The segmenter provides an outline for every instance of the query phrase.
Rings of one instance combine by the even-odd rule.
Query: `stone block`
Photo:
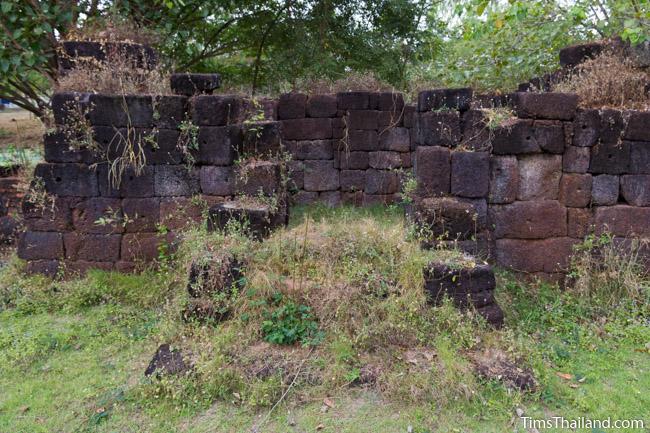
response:
[[[148,131],[144,142],[140,143],[144,152],[146,164],[149,165],[172,164],[171,165],[183,163],[184,156],[179,147],[179,131],[172,129],[159,129],[152,131]]]
[[[123,262],[148,262],[156,260],[159,255],[159,247],[167,241],[157,233],[127,233],[122,236],[120,251],[120,256]]]
[[[364,193],[361,191],[354,191],[350,192],[346,191],[341,191],[341,202],[343,205],[358,206],[362,206],[363,204]]]
[[[337,190],[339,187],[339,171],[334,166],[333,161],[321,160],[312,160],[308,161],[304,161],[305,168],[304,175],[304,190],[313,192]]]
[[[81,163],[83,160],[83,156],[82,151],[73,147],[70,141],[63,132],[51,132],[45,134],[43,139],[44,143],[44,158],[46,162],[53,163]]]
[[[619,176],[605,174],[603,175],[593,176],[592,183],[592,196],[591,200],[593,205],[605,206],[614,205],[618,202],[619,194]]]
[[[61,196],[91,197],[99,195],[97,173],[86,165],[80,164],[62,164],[40,163],[35,167],[34,174],[34,178],[41,178],[44,183],[46,191],[51,194]]]
[[[528,200],[547,199],[552,200],[557,199],[559,191],[559,185],[562,172],[562,156],[558,155],[530,155],[519,157],[518,163],[519,167],[519,187],[517,200]]]
[[[415,173],[417,182],[417,193],[422,197],[429,197],[447,194],[450,192],[451,174],[451,153],[448,148],[437,146],[432,147],[418,147],[416,153]]]
[[[518,117],[525,118],[547,119],[570,120],[574,118],[577,107],[578,97],[576,94],[568,93],[557,93],[549,92],[545,93],[519,92],[515,96],[515,104]]]
[[[208,231],[224,230],[235,221],[243,227],[245,232],[251,237],[257,239],[261,239],[267,237],[276,228],[286,225],[288,221],[288,214],[285,212],[271,210],[268,205],[243,202],[234,200],[218,204],[210,208],[208,214]]]
[[[573,146],[582,147],[590,147],[595,145],[599,139],[599,134],[601,127],[600,110],[590,109],[592,110],[581,110],[577,113],[573,123]]]
[[[288,186],[289,191],[295,192],[296,190],[300,190],[304,188],[304,165],[302,161],[291,160],[293,161],[289,161],[288,166],[289,181]]]
[[[139,95],[114,95],[92,94],[89,99],[89,119],[92,125],[119,127],[149,127],[153,126],[153,102],[151,96]]]
[[[56,277],[59,273],[61,269],[61,262],[58,260],[33,260],[27,262],[25,266],[25,273],[28,275],[33,275],[38,274],[46,276],[52,278]]]
[[[324,159],[328,160],[334,158],[334,154],[335,140],[308,140],[306,141],[298,141],[293,143],[293,150],[292,152],[294,159],[301,160],[315,160]]]
[[[588,59],[596,57],[602,52],[606,45],[601,42],[592,42],[586,43],[577,44],[561,49],[559,53],[560,65],[564,67],[572,67],[578,65]]]
[[[87,234],[75,232],[63,233],[63,239],[65,250],[65,259],[74,261],[81,260],[91,262],[113,262],[119,260],[121,240],[121,234]]]
[[[357,151],[351,152],[341,151],[337,153],[340,170],[344,170],[348,169],[353,170],[364,170],[369,168],[369,153],[365,151]]]
[[[126,169],[118,179],[114,179],[114,176],[107,164],[103,164],[98,167],[97,172],[100,195],[104,197],[150,197],[154,196],[154,167],[150,166],[143,166],[140,173],[136,173],[135,169],[130,167]]]
[[[401,113],[404,107],[404,99],[402,93],[392,92],[378,92],[369,94],[369,109],[384,111],[395,113]]]
[[[402,152],[408,152],[410,149],[410,133],[408,128],[400,127],[393,127],[384,131],[379,134],[379,150]]]
[[[210,297],[216,294],[229,294],[242,287],[242,275],[243,264],[232,254],[226,251],[217,251],[206,257],[202,257],[191,262],[189,271],[187,289],[189,295],[194,298],[199,298]]]
[[[563,159],[563,171],[571,173],[587,173],[589,166],[591,154],[591,149],[588,147],[580,147],[571,145],[566,147]]]
[[[278,118],[279,120],[304,118],[306,115],[307,95],[299,93],[286,93],[280,95],[278,103]]]
[[[61,233],[53,232],[43,232],[27,231],[22,233],[19,239],[17,253],[18,257],[25,260],[41,260],[62,259],[64,254],[63,238]]]
[[[306,110],[307,117],[319,118],[320,117],[332,117],[336,116],[338,108],[336,95],[328,94],[320,94],[318,95],[311,95],[307,101]]]
[[[597,207],[594,214],[594,223],[596,230],[596,234],[600,234],[604,232],[608,232],[616,236],[629,237],[634,237],[636,236],[645,238],[650,237],[650,207],[640,207],[624,205],[617,205],[605,207]]]
[[[208,203],[204,200],[199,201],[188,197],[170,197],[166,198],[162,198],[160,202],[160,218],[161,224],[172,231],[181,230],[193,224],[201,224],[203,220],[203,211],[207,209]]]
[[[493,129],[492,148],[494,154],[523,154],[538,153],[542,151],[536,137],[532,121],[527,119],[510,119],[505,121],[500,125]]]
[[[233,95],[199,95],[190,99],[190,110],[191,118],[194,124],[200,126],[223,126],[241,122],[243,114],[243,104],[241,98]]]
[[[511,203],[515,201],[518,193],[519,177],[518,162],[516,157],[512,156],[492,156],[490,159],[490,166],[488,202],[498,204]]]
[[[369,167],[376,169],[390,169],[401,168],[405,165],[401,153],[397,152],[383,151],[379,151],[377,152],[369,152]]]
[[[200,127],[197,137],[198,151],[192,151],[195,156],[196,162],[200,164],[213,165],[231,165],[234,161],[237,150],[241,147],[242,139],[242,132],[240,127],[232,125],[223,127]]]
[[[318,192],[314,192],[304,191],[300,190],[292,196],[292,202],[297,205],[304,205],[314,203],[318,200]]]
[[[493,229],[495,238],[539,239],[543,238],[567,236],[567,216],[566,208],[555,200],[537,200],[535,201],[520,201],[506,205],[495,205],[490,207],[489,214],[490,224]]]
[[[628,117],[627,125],[624,136],[626,140],[639,141],[643,141],[650,142],[650,111],[631,111],[626,113],[626,117]]]
[[[302,119],[294,119],[284,120],[282,123],[283,138],[286,140],[311,140],[328,139],[332,138],[333,131],[332,124],[332,119],[328,118],[304,118]]]
[[[155,196],[150,198],[125,198],[122,202],[122,212],[124,219],[125,232],[154,232],[158,230],[158,225],[160,221],[160,199]]]
[[[564,153],[565,147],[565,134],[562,122],[545,120],[536,120],[533,125],[535,139],[542,150],[549,153],[560,154]]]
[[[622,175],[620,184],[622,196],[628,204],[636,206],[650,206],[650,175]],[[650,221],[647,222],[650,226]]]
[[[416,121],[415,122],[416,116],[416,112],[417,114],[416,107],[413,105],[405,105],[404,109],[403,120],[403,126],[410,129],[414,127],[415,127]]]
[[[323,191],[318,193],[317,203],[318,202],[328,207],[338,207],[341,203],[341,191]]]
[[[188,98],[184,96],[170,95],[160,95],[153,98],[153,125],[158,128],[173,129],[179,128],[181,122],[185,121],[188,108]]]
[[[447,239],[469,239],[486,228],[486,219],[487,207],[484,200],[480,201],[449,197],[424,198],[415,204],[415,224],[426,229],[423,231],[432,237],[428,241]]]
[[[457,152],[451,153],[451,193],[458,196],[472,198],[487,197],[489,188],[489,179],[490,167],[489,154],[486,152]]]
[[[567,208],[567,233],[569,237],[582,239],[590,233],[592,222],[592,213],[590,209],[572,208]]]
[[[347,150],[352,151],[375,151],[379,149],[379,140],[377,131],[373,130],[361,130],[349,129],[347,132]]]
[[[600,120],[599,139],[599,143],[604,143],[613,146],[619,145],[623,138],[626,122],[621,111],[613,109],[599,109]]]
[[[591,201],[592,189],[592,176],[589,174],[570,174],[566,173],[561,176],[559,195],[559,199],[562,204],[568,207],[587,207]]]
[[[423,112],[444,109],[465,111],[469,109],[473,95],[473,90],[470,88],[459,88],[455,89],[438,89],[422,91],[418,93],[418,111]]]
[[[355,92],[340,92],[336,94],[338,110],[365,110],[369,108],[370,92],[357,91]]]
[[[370,194],[364,193],[362,199],[361,205],[365,207],[378,206],[386,206],[391,205],[395,203],[399,200],[398,194]]]
[[[252,160],[242,164],[235,168],[235,194],[242,194],[250,196],[257,196],[261,194],[268,196],[276,194],[282,195],[285,192],[281,190],[282,185],[281,180],[281,163],[272,161]]]
[[[71,211],[74,230],[84,233],[97,233],[101,234],[120,233],[124,232],[124,220],[121,208],[121,200],[114,198],[92,198],[81,201],[74,206]]]
[[[380,170],[370,169],[366,171],[366,182],[364,190],[365,194],[393,194],[399,192],[400,185],[398,176],[396,172],[388,170]]]
[[[592,147],[589,172],[596,174],[623,174],[629,172],[631,155],[630,146],[630,142],[624,141],[620,143],[614,143],[600,142]]]
[[[349,130],[376,130],[378,127],[378,120],[379,112],[375,110],[349,110],[345,118],[346,125]]]
[[[490,143],[490,130],[486,124],[486,119],[483,110],[472,109],[463,113],[461,120],[461,124],[462,142],[465,147],[472,150],[488,150]]]
[[[51,201],[43,204],[31,201],[29,197],[25,197],[21,203],[23,220],[28,230],[35,231],[66,231],[72,228],[72,208],[82,199],[70,197],[52,197]]]
[[[192,96],[194,95],[205,94],[210,95],[221,86],[221,76],[216,73],[173,73],[170,78],[170,84],[172,92],[178,95]]]
[[[176,165],[160,165],[155,167],[154,177],[154,188],[156,196],[190,196],[200,192],[200,182],[199,169]]]
[[[543,272],[550,273],[567,271],[573,246],[579,240],[567,237],[559,237],[553,238],[532,240],[518,239],[498,239],[496,242],[496,261],[498,265],[522,272]]]
[[[224,196],[234,195],[235,191],[235,175],[232,167],[206,166],[202,166],[200,169],[200,181],[201,193],[206,194]]]
[[[114,262],[95,261],[79,260],[73,261],[67,261],[64,263],[65,271],[65,276],[82,276],[86,275],[89,270],[93,269],[97,269],[105,271],[109,271],[114,270],[115,266]]]
[[[366,181],[366,170],[340,170],[340,186],[342,191],[363,191],[365,187]]]
[[[650,174],[650,141],[646,142],[629,142],[630,152],[630,173],[635,174]]]
[[[257,122],[248,122],[244,124],[242,128],[243,134],[242,146],[239,150],[240,155],[266,157],[278,155],[282,150],[282,139],[281,122],[275,121],[261,121]]]
[[[444,112],[430,112],[420,113],[416,118],[416,143],[420,145],[431,146],[454,146],[458,144],[461,138],[460,127],[460,119],[457,111],[446,111]]]
[[[51,101],[54,120],[56,125],[67,125],[80,120],[79,117],[87,118],[87,113],[89,106],[90,93],[70,92],[54,93]]]

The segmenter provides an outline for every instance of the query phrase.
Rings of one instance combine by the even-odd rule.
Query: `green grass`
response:
[[[505,273],[499,276],[498,299],[507,312],[507,327],[498,331],[489,330],[454,312],[448,305],[435,310],[435,318],[411,318],[414,298],[402,304],[390,296],[373,301],[368,311],[390,318],[391,326],[369,320],[361,327],[334,321],[323,327],[326,335],[304,366],[332,380],[318,385],[297,384],[267,418],[267,413],[287,384],[281,385],[282,375],[263,380],[237,377],[233,364],[244,363],[253,355],[246,349],[264,340],[256,320],[258,295],[241,294],[244,301],[234,307],[251,315],[247,322],[233,319],[216,327],[182,323],[178,309],[184,300],[183,249],[176,259],[180,264],[137,276],[95,271],[84,278],[63,282],[21,277],[14,262],[0,276],[0,432],[247,432],[257,425],[260,432],[406,432],[410,426],[414,432],[525,432],[515,415],[518,408],[533,417],[643,418],[650,426],[650,330],[647,308],[623,302],[611,308],[544,284],[522,285]],[[323,250],[305,246],[316,258],[297,258],[316,280],[326,268],[328,275],[308,290],[332,280],[362,281],[374,288],[370,275],[386,276],[405,264],[418,262],[420,253],[399,242],[392,230],[402,222],[399,210],[345,208],[333,211],[310,207],[297,210],[288,231],[262,244],[250,244],[253,271],[262,271],[247,283],[261,288],[263,273],[274,286],[274,273],[295,266],[291,240],[307,224],[332,235],[318,240]],[[486,347],[499,348],[534,370],[540,388],[531,394],[508,390],[500,382],[483,380],[473,375],[466,353]],[[193,351],[197,376],[161,382],[145,379],[142,373],[159,343],[169,341]],[[390,367],[379,388],[346,385],[365,361],[380,358]],[[437,362],[432,370],[419,371],[400,359],[410,347],[434,349]],[[414,340],[414,346],[399,348],[389,338],[394,332]],[[358,230],[385,231],[386,242],[360,237]],[[289,361],[311,349],[295,347],[279,350]],[[329,312],[306,294],[302,301],[316,305],[315,316]],[[356,242],[352,249],[333,253],[342,246],[331,241]],[[188,237],[188,250],[196,250],[200,237]],[[393,276],[406,287],[412,279],[406,275]],[[335,406],[323,411],[326,396]],[[561,379],[557,373],[572,374],[572,380]],[[324,269],[319,254],[331,261]],[[353,297],[348,308],[358,307]],[[402,325],[417,328],[413,334]]]

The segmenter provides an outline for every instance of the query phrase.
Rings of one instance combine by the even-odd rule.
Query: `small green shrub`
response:
[[[298,304],[291,300],[285,300],[284,296],[280,293],[275,293],[272,299],[272,303],[273,309],[264,312],[264,320],[262,324],[262,331],[265,341],[276,344],[289,345],[299,342],[304,345],[318,344],[323,339],[323,333],[318,330],[318,325],[312,313],[312,309],[306,305]]]

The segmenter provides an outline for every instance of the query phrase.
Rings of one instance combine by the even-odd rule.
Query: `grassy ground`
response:
[[[498,299],[506,311],[506,327],[495,332],[471,315],[462,315],[450,306],[426,307],[419,286],[418,266],[438,253],[421,252],[414,241],[405,240],[406,228],[398,209],[372,210],[304,208],[295,212],[291,226],[262,244],[229,237],[211,237],[196,229],[188,232],[185,246],[158,270],[131,276],[95,271],[84,278],[60,282],[19,276],[20,263],[14,260],[0,275],[0,432],[96,431],[101,432],[249,432],[480,432],[526,431],[516,412],[535,417],[642,418],[650,427],[650,338],[647,303],[636,304],[624,297],[607,307],[593,298],[541,284],[522,285],[505,273],[499,276]],[[236,313],[225,323],[205,326],[180,321],[180,310],[186,301],[184,274],[188,260],[225,244],[248,260],[247,291],[227,305]],[[273,305],[263,302],[277,290],[297,303],[309,306],[320,333],[311,346],[278,346],[264,342],[262,322]],[[488,381],[474,374],[470,356],[489,348],[500,351],[535,373],[539,386],[533,392],[512,391],[496,379]],[[148,380],[142,374],[159,343],[170,342],[190,354],[196,369],[191,378]],[[360,368],[371,364],[384,368],[373,383],[357,386]],[[247,367],[269,358],[278,370],[266,377],[251,375]],[[325,296],[332,291],[337,297],[330,302]]]

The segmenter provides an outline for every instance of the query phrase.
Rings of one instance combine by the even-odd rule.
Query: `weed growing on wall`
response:
[[[189,171],[194,165],[195,161],[194,152],[198,151],[199,147],[198,139],[199,127],[190,120],[183,120],[179,125],[179,137],[177,143],[177,147],[181,152],[187,167]]]

